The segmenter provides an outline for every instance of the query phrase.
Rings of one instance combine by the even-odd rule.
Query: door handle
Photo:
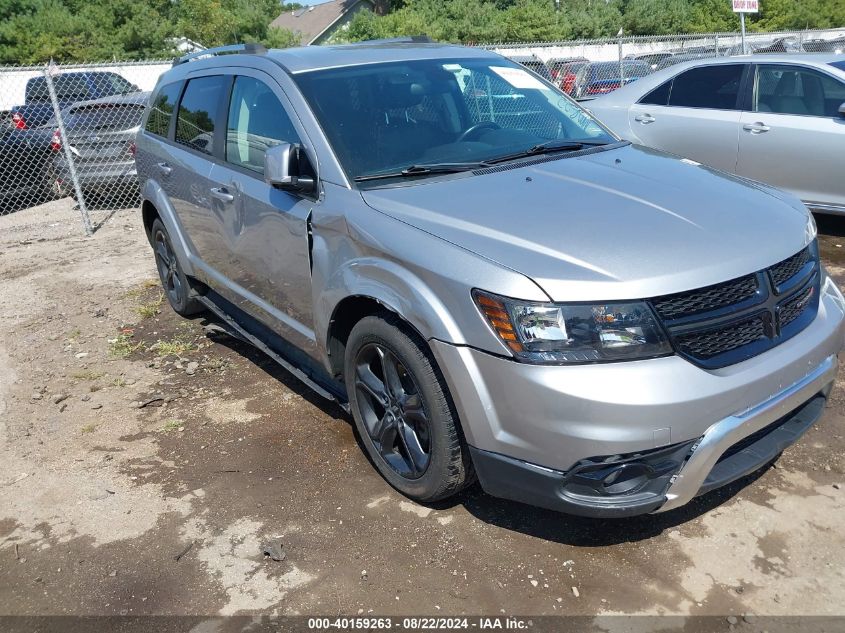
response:
[[[655,117],[649,114],[643,114],[635,117],[635,121],[639,122],[643,124],[648,124],[652,123],[656,121]]]
[[[168,176],[172,173],[172,168],[166,161],[161,163],[157,163],[157,167],[160,172],[163,176]]]
[[[743,125],[743,129],[752,133],[753,134],[758,134],[768,132],[770,129],[770,127],[760,122],[749,124]]]
[[[234,195],[229,193],[225,188],[211,188],[210,192],[213,197],[224,202],[230,202],[234,201]]]

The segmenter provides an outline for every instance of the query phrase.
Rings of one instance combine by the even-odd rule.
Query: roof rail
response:
[[[396,38],[375,39],[356,42],[355,44],[373,44],[406,43],[436,43],[430,36],[423,34],[418,35],[395,37]]]
[[[243,44],[238,44],[216,47],[193,52],[185,55],[174,60],[173,67],[202,57],[230,54],[264,54],[268,51],[263,45],[256,43],[247,43]]]

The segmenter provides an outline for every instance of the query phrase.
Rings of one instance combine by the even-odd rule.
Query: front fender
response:
[[[338,305],[345,299],[351,297],[365,297],[375,300],[413,325],[425,339],[433,338],[454,343],[465,343],[463,332],[442,300],[421,278],[396,262],[376,257],[366,257],[350,261],[334,272],[325,285],[317,313],[319,321],[326,320],[318,325],[318,331],[329,333],[329,325],[335,314]]]
[[[152,179],[147,179],[141,189],[142,201],[152,204],[170,236],[171,246],[185,274],[189,276],[196,276],[193,267],[190,247],[184,231],[166,193],[158,182]]]

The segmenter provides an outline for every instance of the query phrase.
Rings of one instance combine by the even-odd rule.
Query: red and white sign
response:
[[[759,0],[732,0],[733,6],[733,11],[739,13],[757,13],[759,10]]]

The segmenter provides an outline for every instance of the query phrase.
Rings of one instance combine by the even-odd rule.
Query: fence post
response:
[[[714,35],[714,56],[718,57],[719,55],[720,57],[719,42],[719,37],[718,33]]]
[[[60,136],[62,150],[68,163],[68,168],[73,182],[78,204],[82,218],[83,225],[86,235],[90,237],[93,233],[91,221],[77,174],[73,157],[69,144],[57,96],[53,82],[51,68],[52,62],[45,66],[44,73],[45,79],[57,124]]]
[[[619,34],[618,47],[619,67],[620,83],[620,87],[625,85],[624,69],[623,58],[623,32],[620,28]]]

